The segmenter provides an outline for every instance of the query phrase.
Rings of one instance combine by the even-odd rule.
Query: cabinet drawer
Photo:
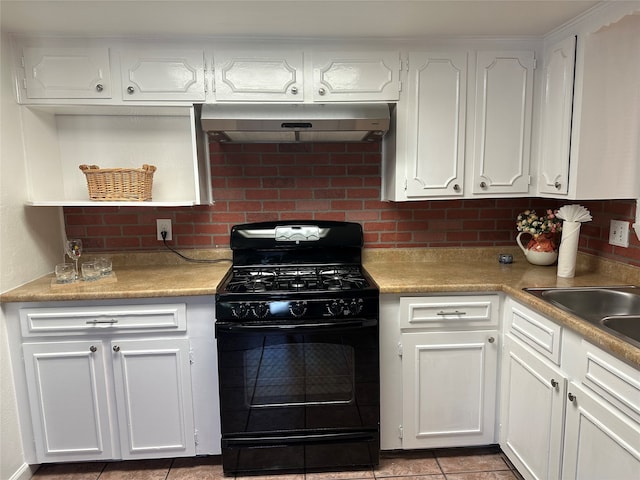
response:
[[[512,303],[508,331],[527,345],[559,366],[560,361],[561,339],[562,327],[538,314],[516,304]]]
[[[614,406],[640,424],[640,372],[631,366],[617,359],[587,342],[583,340],[582,345],[583,354],[582,363],[582,384],[598,396]]]
[[[472,296],[440,296],[418,297],[400,297],[400,325],[402,329],[421,328],[462,327],[470,327],[474,328],[483,327],[496,327],[498,323],[499,297],[495,295],[476,295]]]
[[[20,309],[20,315],[22,335],[26,337],[34,336],[67,334],[73,332],[101,332],[115,333],[119,331],[125,332],[146,331],[169,331],[173,332],[186,330],[186,304],[156,304],[148,305],[106,306],[84,307],[26,308]]]

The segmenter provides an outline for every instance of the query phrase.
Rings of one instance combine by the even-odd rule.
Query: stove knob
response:
[[[292,315],[297,318],[297,317],[301,317],[306,313],[307,309],[307,303],[306,301],[303,301],[299,302],[292,302],[289,306],[289,310]]]
[[[245,318],[248,314],[250,310],[249,305],[246,303],[241,303],[239,304],[231,307],[232,314],[236,317],[239,318]]]
[[[261,318],[265,318],[268,314],[270,309],[268,304],[264,302],[260,302],[262,303],[258,303],[253,306],[253,312],[256,317]]]
[[[352,299],[350,303],[349,304],[349,310],[352,315],[356,315],[361,313],[363,308],[363,300],[361,299]]]
[[[336,316],[342,314],[344,310],[344,301],[342,300],[333,300],[327,303],[327,309],[330,314],[334,316]]]

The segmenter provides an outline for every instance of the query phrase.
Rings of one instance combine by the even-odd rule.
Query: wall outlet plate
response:
[[[157,240],[161,241],[163,240],[162,235],[163,230],[166,232],[166,236],[165,240],[168,241],[172,240],[172,227],[170,219],[157,219]]]
[[[625,247],[629,247],[629,223],[625,221],[611,220],[610,225],[609,240],[609,244],[617,246]]]

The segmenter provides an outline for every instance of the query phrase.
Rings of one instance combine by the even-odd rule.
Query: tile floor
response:
[[[289,475],[238,477],[253,480],[351,480],[359,479],[412,480],[523,480],[499,448],[484,448],[482,449],[451,449],[404,452],[383,452],[379,466],[371,470]],[[127,461],[108,463],[89,463],[49,464],[41,466],[31,480],[212,480],[231,479],[223,476],[220,457],[205,457]]]

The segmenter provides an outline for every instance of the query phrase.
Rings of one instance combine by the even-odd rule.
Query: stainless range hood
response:
[[[201,112],[201,126],[212,140],[220,142],[255,143],[327,142],[357,142],[379,140],[389,129],[390,117],[389,106],[385,104],[346,104],[203,104]]]

